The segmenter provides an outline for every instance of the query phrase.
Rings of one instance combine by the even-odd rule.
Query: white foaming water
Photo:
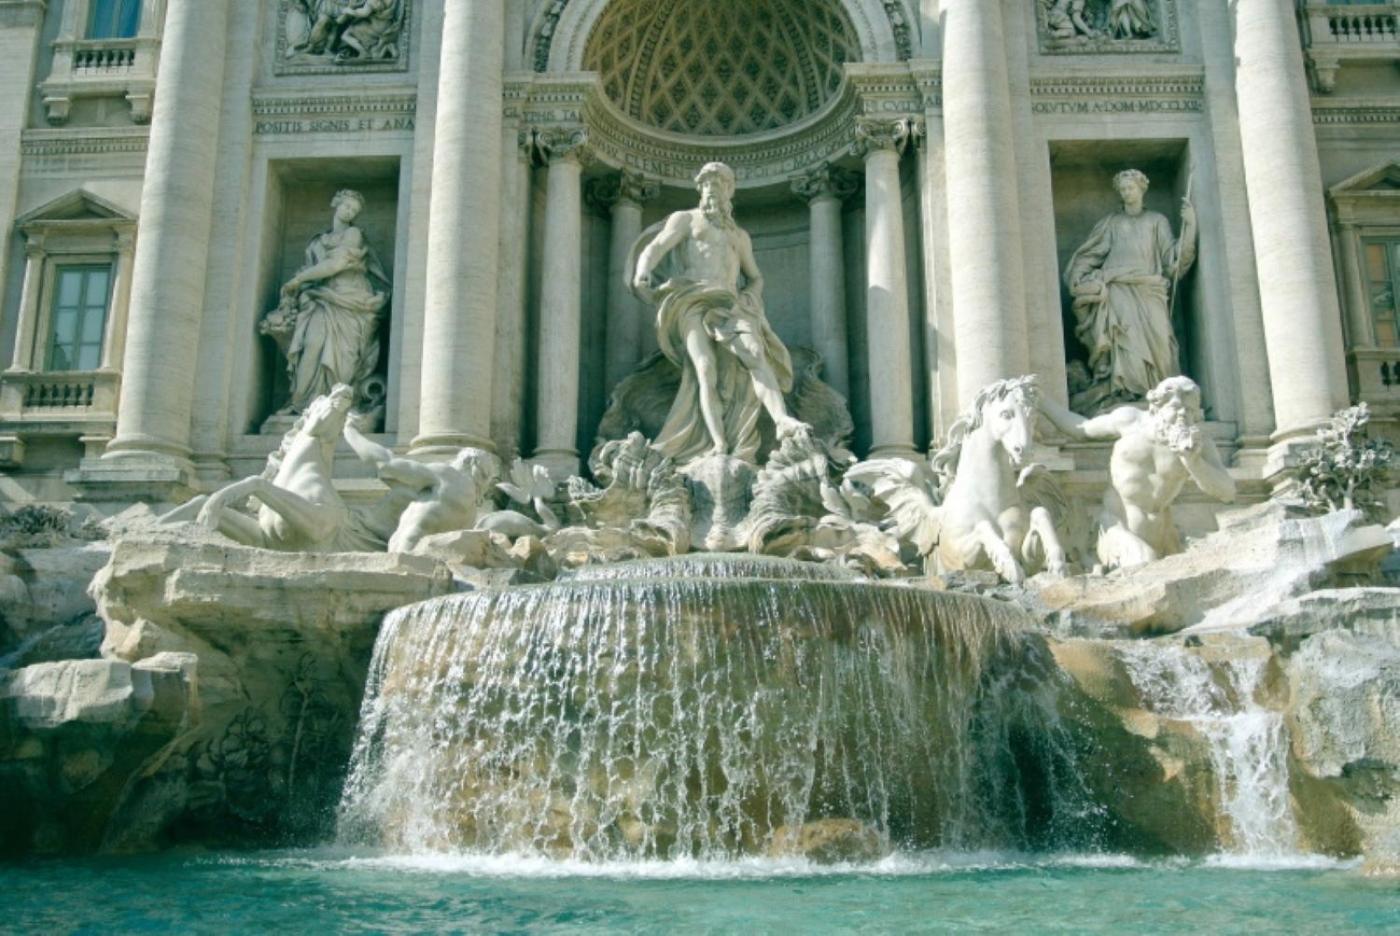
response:
[[[1287,739],[1283,716],[1260,705],[1255,698],[1267,660],[1260,658],[1230,660],[1211,665],[1179,644],[1162,641],[1137,641],[1123,645],[1119,651],[1132,680],[1152,712],[1191,723],[1208,742],[1214,775],[1220,785],[1221,807],[1230,821],[1234,842],[1229,854],[1220,860],[1244,861],[1241,866],[1257,867],[1260,862],[1297,866],[1300,860],[1313,858],[1298,854],[1298,837],[1288,786]]]
[[[341,814],[342,839],[417,853],[466,851],[596,863],[678,860],[726,862],[776,849],[818,819],[854,825],[860,854],[884,846],[1021,848],[1086,839],[1092,817],[1057,713],[1053,665],[1044,646],[1007,607],[976,598],[833,580],[830,573],[797,563],[692,557],[682,562],[645,564],[549,585],[456,596],[405,609],[389,617],[377,643]]]

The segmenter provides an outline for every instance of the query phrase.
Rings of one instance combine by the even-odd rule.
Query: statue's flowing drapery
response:
[[[386,292],[375,292],[375,280],[388,285],[388,278],[373,251],[364,245],[356,227],[339,232],[329,232],[316,236],[307,247],[305,269],[332,259],[342,263],[341,271],[302,289],[297,298],[299,313],[287,353],[289,375],[291,379],[291,408],[298,412],[339,383],[357,387],[374,372],[380,356],[379,333],[380,315],[389,298]]]
[[[1170,295],[1173,278],[1184,274],[1194,259],[1194,242],[1178,243],[1165,216],[1153,211],[1132,215],[1120,211],[1103,219],[1071,259],[1064,278],[1074,298],[1073,309],[1077,322],[1076,335],[1088,350],[1090,371],[1095,384],[1107,384],[1108,398],[1140,399],[1163,379],[1180,374],[1178,347],[1171,320]]]
[[[761,443],[761,422],[765,411],[755,392],[751,373],[735,350],[741,340],[759,348],[773,370],[782,391],[789,392],[794,378],[790,355],[767,321],[760,300],[749,294],[677,278],[669,280],[656,293],[661,299],[656,321],[660,350],[682,370],[681,385],[655,447],[680,464],[708,454],[714,447],[701,410],[699,378],[685,347],[685,336],[698,320],[716,347],[716,383],[723,410],[724,434],[729,455],[755,463]]]

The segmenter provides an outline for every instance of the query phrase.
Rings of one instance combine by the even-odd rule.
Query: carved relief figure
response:
[[[761,443],[760,419],[766,414],[782,437],[804,427],[789,414],[783,395],[794,383],[790,355],[766,319],[762,297],[763,279],[755,260],[750,236],[733,221],[734,172],[719,162],[704,166],[695,180],[702,196],[699,208],[673,213],[665,222],[644,232],[633,251],[631,286],[644,301],[658,304],[657,323],[659,343],[664,355],[682,369],[681,385],[655,447],[681,465],[709,454],[728,455],[753,463]],[[653,276],[660,273],[665,281],[654,287]]]
[[[1079,36],[1091,37],[1097,34],[1085,19],[1086,0],[1042,0],[1046,5],[1046,24],[1052,36],[1059,39],[1069,39]]]
[[[288,57],[307,55],[331,57],[337,63],[392,60],[399,58],[399,39],[402,31],[405,0],[296,0],[308,23],[304,37],[288,46]]]
[[[389,278],[361,230],[353,224],[365,204],[360,193],[343,189],[331,201],[334,214],[331,229],[315,237],[307,247],[305,266],[282,287],[280,305],[262,321],[259,331],[274,338],[285,355],[291,386],[290,397],[282,412],[302,412],[310,402],[340,383],[353,387],[358,400],[364,396],[364,382],[375,373],[380,353],[379,333],[381,317],[389,296]]]
[[[1108,15],[1108,31],[1113,37],[1128,39],[1152,37],[1157,31],[1149,0],[1112,0]]]
[[[1124,208],[1100,221],[1084,244],[1072,256],[1064,276],[1072,297],[1077,336],[1087,350],[1092,385],[1074,400],[1076,410],[1095,412],[1114,402],[1140,400],[1163,379],[1179,373],[1178,346],[1171,322],[1172,292],[1195,259],[1196,216],[1190,201],[1183,198],[1181,237],[1174,239],[1169,221],[1161,214],[1143,208],[1149,182],[1144,173],[1129,169],[1116,175],[1114,184]]]
[[[1108,569],[1140,565],[1180,551],[1180,537],[1171,516],[1171,506],[1188,480],[1194,480],[1205,494],[1229,503],[1235,497],[1235,484],[1211,439],[1204,432],[1199,387],[1189,378],[1179,376],[1164,380],[1147,395],[1148,410],[1126,405],[1088,420],[1049,399],[1040,400],[1040,408],[1061,431],[1080,440],[1114,440],[1110,463],[1110,487],[1105,490],[1098,522],[1097,555]]]

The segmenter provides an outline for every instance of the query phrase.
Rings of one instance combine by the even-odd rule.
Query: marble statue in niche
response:
[[[340,383],[353,387],[357,408],[378,403],[369,388],[380,358],[380,327],[391,289],[390,279],[361,229],[353,223],[364,208],[364,197],[354,190],[342,190],[332,199],[332,226],[307,244],[304,266],[281,288],[281,303],[261,321],[260,332],[273,338],[286,359],[291,394],[280,412],[287,415],[303,412],[312,401]]]
[[[756,263],[749,235],[733,221],[732,200],[736,185],[733,170],[720,162],[704,165],[695,180],[701,196],[699,208],[674,213],[665,221],[643,233],[632,253],[630,284],[635,293],[647,303],[659,305],[656,319],[660,349],[682,372],[681,385],[655,446],[680,466],[708,455],[728,456],[750,463],[756,462],[762,435],[761,419],[769,418],[780,437],[801,431],[805,425],[790,414],[783,395],[792,388],[794,373],[790,355],[766,319],[762,298],[763,279]]]
[[[289,0],[284,17],[285,54],[288,59],[305,62],[319,61],[336,65],[397,61],[401,56],[401,42],[405,24],[408,0]]]
[[[1164,379],[1180,374],[1178,345],[1172,323],[1172,309],[1182,276],[1190,269],[1196,254],[1196,213],[1188,198],[1182,200],[1181,236],[1174,237],[1167,217],[1143,207],[1149,181],[1142,172],[1130,169],[1116,174],[1113,184],[1122,201],[1123,209],[1102,219],[1069,261],[1064,277],[1071,296],[1077,336],[1088,353],[1089,385],[1074,395],[1074,409],[1087,413],[1097,412],[1115,403],[1141,400]]]
[[[1171,506],[1188,480],[1193,480],[1209,496],[1230,503],[1235,498],[1236,486],[1212,440],[1204,433],[1199,387],[1187,377],[1176,376],[1165,379],[1147,394],[1147,410],[1127,404],[1087,420],[1052,400],[1041,396],[1039,408],[1058,429],[1076,440],[1113,440],[1109,487],[1105,490],[1098,518],[1097,557],[1103,566],[1110,569],[1142,565],[1181,551],[1180,535],[1171,517]]]

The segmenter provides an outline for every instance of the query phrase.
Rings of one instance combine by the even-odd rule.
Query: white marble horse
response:
[[[1033,443],[1039,393],[1034,376],[998,381],[980,391],[970,410],[950,428],[946,444],[931,457],[930,464],[899,459],[881,459],[855,465],[845,478],[867,484],[889,511],[887,525],[899,538],[913,543],[923,556],[931,556],[938,571],[993,570],[1006,582],[1021,583],[1029,570],[1062,575],[1067,571],[1066,557],[1049,510],[1031,502],[1027,489],[1044,466],[1025,464]]]
[[[361,530],[332,483],[335,448],[343,431],[355,393],[348,385],[336,385],[331,392],[314,400],[284,437],[280,449],[270,457],[264,474],[236,481],[205,497],[197,498],[162,518],[166,522],[193,521],[245,545],[275,550],[315,552],[371,550],[384,548]],[[259,503],[256,518],[236,509],[251,497]]]

